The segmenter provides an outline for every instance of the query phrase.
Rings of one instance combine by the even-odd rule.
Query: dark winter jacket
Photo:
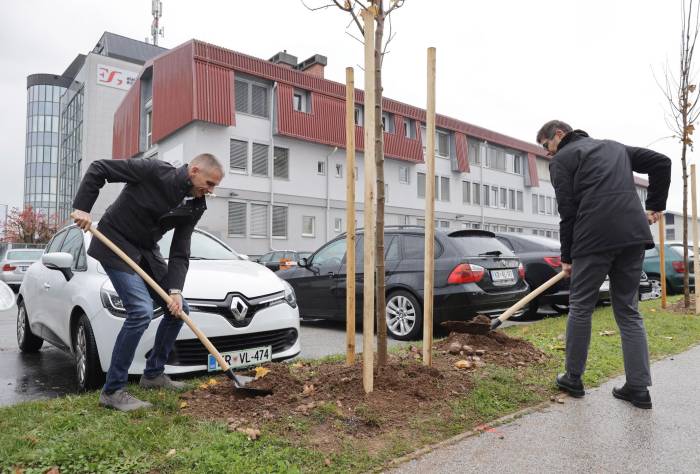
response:
[[[98,224],[98,229],[150,274],[159,284],[166,286],[165,290],[183,288],[189,264],[191,234],[206,208],[205,198],[188,198],[193,183],[189,180],[186,164],[177,169],[165,161],[154,159],[137,158],[125,160],[97,160],[90,165],[80,185],[73,203],[75,209],[90,212],[105,182],[122,182],[126,184],[114,203],[108,208]],[[127,272],[134,273],[119,257],[97,239],[92,238],[88,253],[106,266]],[[157,245],[160,239],[170,228],[174,231],[167,265]]]
[[[591,139],[585,131],[576,130],[567,134],[561,141],[550,163],[551,180],[554,187],[560,216],[561,260],[567,264],[578,257],[629,246],[643,244],[648,248],[653,247],[653,239],[645,213],[635,187],[633,172],[648,174],[649,184],[645,206],[647,210],[665,211],[671,174],[671,160],[666,156],[648,149],[631,147],[609,140]]]

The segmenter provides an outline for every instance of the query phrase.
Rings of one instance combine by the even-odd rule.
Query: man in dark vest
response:
[[[623,387],[613,389],[613,395],[640,408],[652,408],[648,387],[651,383],[647,338],[642,317],[638,311],[638,290],[645,250],[655,246],[649,226],[658,221],[666,207],[671,174],[671,161],[668,157],[648,149],[627,146],[610,140],[591,139],[583,130],[574,130],[564,122],[554,120],[544,124],[537,134],[537,141],[553,156],[550,165],[550,173],[559,209],[562,271],[571,278],[569,310],[566,338],[566,372],[557,376],[556,385],[576,398],[585,395],[581,377],[585,369],[591,335],[591,318],[601,285],[608,274],[614,315],[621,335],[626,381]],[[636,191],[633,172],[648,174],[649,186],[644,209]]]
[[[141,387],[175,389],[183,388],[184,384],[170,379],[164,372],[164,366],[183,323],[176,315],[182,310],[188,313],[189,309],[181,294],[189,264],[191,234],[206,208],[205,197],[219,184],[225,172],[217,158],[210,154],[201,154],[179,168],[158,159],[98,160],[90,165],[80,185],[73,203],[75,224],[87,231],[92,223],[90,212],[105,182],[119,182],[126,183],[121,193],[99,221],[98,229],[144,269],[173,298],[158,327],[153,347],[140,382]],[[142,335],[152,320],[154,298],[165,308],[164,303],[128,265],[97,239],[92,239],[88,253],[102,264],[126,310],[126,319],[116,339],[105,384],[98,401],[103,406],[125,411],[148,407],[150,403],[139,400],[125,390],[129,368]],[[174,231],[167,264],[159,251],[158,242],[164,233],[172,229]]]

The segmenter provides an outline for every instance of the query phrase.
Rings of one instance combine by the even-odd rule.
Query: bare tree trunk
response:
[[[683,245],[684,249],[683,253],[684,271],[683,281],[684,293],[684,307],[688,309],[690,304],[689,281],[688,243],[688,182],[687,184],[688,178],[686,164],[687,145],[684,142],[682,149],[681,162],[682,160],[683,184],[683,217],[684,221],[683,226]]]
[[[376,304],[375,308],[377,329],[377,365],[381,367],[386,365],[387,359],[387,336],[386,313],[384,233],[385,203],[383,136],[384,129],[382,121],[382,99],[383,95],[382,78],[382,49],[385,17],[383,9],[382,0],[376,0],[378,11],[376,18],[375,43],[375,102],[374,106],[375,114],[375,155],[377,192],[376,231]]]

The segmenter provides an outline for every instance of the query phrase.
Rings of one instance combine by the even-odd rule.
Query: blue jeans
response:
[[[153,299],[145,282],[139,275],[121,271],[108,267],[104,267],[117,293],[121,299],[126,310],[126,317],[123,325],[115,341],[110,365],[103,391],[109,394],[126,386],[128,378],[128,370],[133,360],[135,352],[143,333],[151,322],[153,315]],[[183,324],[182,320],[171,315],[161,300],[165,312],[157,330],[153,348],[146,364],[144,375],[149,378],[156,377],[164,372],[164,366],[173,347],[179,332]],[[183,298],[183,310],[189,315],[189,308],[186,302]]]

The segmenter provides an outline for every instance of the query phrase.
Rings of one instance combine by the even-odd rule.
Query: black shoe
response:
[[[646,388],[631,388],[626,384],[620,388],[613,388],[612,393],[615,398],[627,401],[636,407],[644,409],[652,409],[652,404],[649,392]]]
[[[585,394],[584,387],[580,377],[572,376],[567,373],[557,374],[556,380],[556,384],[558,388],[567,392],[572,396],[578,398],[582,398]]]

